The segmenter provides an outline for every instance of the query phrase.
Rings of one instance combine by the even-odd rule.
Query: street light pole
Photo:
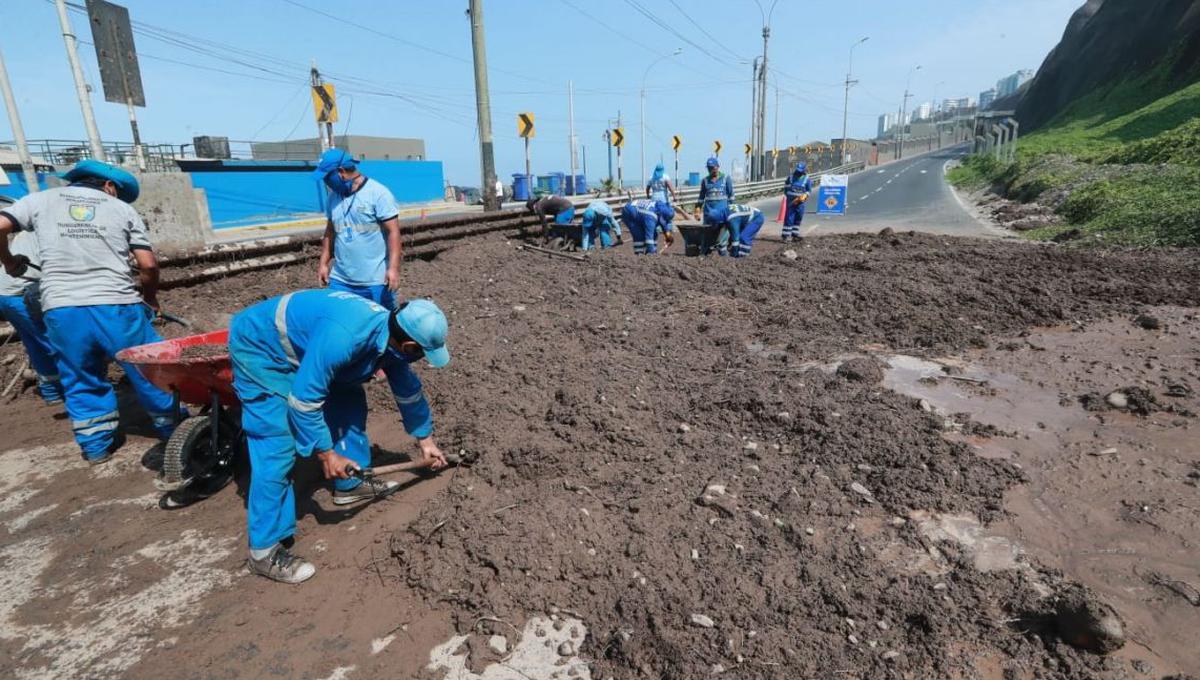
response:
[[[755,0],[755,4],[758,6],[762,20],[763,51],[759,73],[758,95],[757,104],[758,109],[757,120],[757,135],[750,143],[757,148],[751,150],[757,163],[752,161],[752,167],[758,165],[758,174],[753,179],[761,180],[764,174],[760,158],[765,144],[766,110],[766,90],[768,79],[768,49],[770,33],[770,19],[779,0],[773,0],[769,9],[764,11],[761,0]]]
[[[933,100],[931,104],[931,119],[934,124],[938,139],[938,148],[941,149],[941,126],[938,119],[937,94],[942,85],[946,84],[946,81],[940,81],[935,84],[933,92]]]
[[[640,92],[640,143],[641,181],[643,188],[647,185],[645,153],[645,86],[648,75],[655,65],[664,60],[678,55],[682,52],[682,48],[677,48],[670,54],[661,56],[655,59],[646,69],[643,76]]]
[[[905,119],[907,112],[907,101],[912,96],[910,92],[912,76],[917,71],[921,70],[922,66],[918,65],[911,69],[908,74],[906,81],[906,86],[902,103],[900,118],[900,128],[899,132],[900,138],[898,158],[903,158],[903,147],[906,130],[906,124]]]
[[[759,80],[758,76],[759,68],[759,57],[755,57],[752,61],[752,98],[751,125],[747,142],[753,144],[758,127],[758,94]],[[746,169],[749,177],[753,179],[755,165],[752,155],[751,160],[751,166]]]
[[[843,121],[842,138],[843,163],[849,163],[848,155],[846,152],[846,143],[848,132],[848,107],[849,93],[851,86],[857,83],[857,81],[852,80],[852,69],[854,49],[869,40],[869,36],[863,38],[851,46],[849,56],[848,69],[845,84],[845,95]]]
[[[16,102],[11,87],[2,53],[0,53],[0,86],[10,122],[12,131],[28,192],[34,193],[38,191],[39,187],[35,168],[30,154]]]

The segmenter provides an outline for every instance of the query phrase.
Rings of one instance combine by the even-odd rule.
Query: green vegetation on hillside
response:
[[[1083,243],[1100,244],[1190,246],[1200,245],[1200,81],[1171,91],[1165,65],[1153,73],[1080,98],[1048,125],[1020,139],[1015,163],[1000,163],[990,157],[973,156],[949,175],[955,185],[975,189],[991,186],[1009,198],[1023,202],[1043,199],[1064,219],[1065,225],[1026,232],[1032,238],[1049,239],[1069,229],[1080,229]]]

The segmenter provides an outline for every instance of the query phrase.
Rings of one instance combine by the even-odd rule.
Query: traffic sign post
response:
[[[128,11],[125,7],[101,0],[87,0],[86,4],[106,102],[125,103],[128,112],[137,163],[140,170],[146,171],[146,162],[135,111],[135,107],[145,107],[145,99]]]
[[[751,167],[752,161],[753,145],[747,142],[744,146],[744,151],[746,163],[746,167],[749,169]]]
[[[818,206],[817,215],[845,215],[849,175],[826,175],[821,178],[821,183],[818,188]]]
[[[679,174],[679,150],[682,145],[682,138],[678,135],[674,135],[672,138],[672,145],[674,153],[674,180],[677,186],[680,181]]]
[[[611,141],[612,145],[617,149],[617,171],[618,191],[623,191],[624,187],[623,182],[623,168],[622,151],[625,139],[624,134],[623,127],[617,127],[612,130]]]
[[[533,181],[531,169],[530,139],[535,136],[534,121],[534,114],[531,112],[523,112],[518,114],[517,119],[518,135],[523,138],[524,144],[526,179],[530,190],[530,196],[533,196]]]

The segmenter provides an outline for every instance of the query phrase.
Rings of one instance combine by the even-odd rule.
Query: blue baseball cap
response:
[[[709,157],[706,163],[706,167],[718,167],[720,166],[718,157]]]
[[[119,167],[93,159],[85,159],[76,164],[73,168],[60,177],[70,183],[89,178],[96,178],[107,181],[112,181],[116,187],[118,198],[127,203],[134,203],[140,194],[140,184],[133,174]]]
[[[800,162],[796,165],[794,173],[799,174],[806,174],[807,170],[807,164],[804,162]]]
[[[316,169],[312,173],[313,179],[322,180],[330,173],[340,168],[349,169],[357,168],[358,161],[354,159],[352,155],[345,150],[334,148],[324,152],[318,160]]]
[[[414,299],[403,303],[395,313],[396,322],[407,335],[421,346],[430,365],[436,368],[443,367],[449,363],[450,358],[446,343],[446,336],[448,332],[448,322],[442,310],[432,301],[424,299]]]

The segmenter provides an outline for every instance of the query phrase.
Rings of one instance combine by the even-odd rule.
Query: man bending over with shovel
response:
[[[394,312],[349,291],[305,290],[270,299],[243,310],[232,321],[229,341],[235,388],[242,405],[242,424],[247,437],[252,477],[247,501],[250,571],[283,583],[301,583],[315,574],[315,566],[290,552],[296,526],[294,492],[290,475],[296,456],[319,458],[326,479],[334,479],[334,503],[341,505],[374,498],[392,492],[398,485],[355,474],[370,465],[370,447],[366,433],[367,403],[363,386],[379,369],[385,373],[407,432],[418,440],[424,466],[436,470],[446,466],[446,459],[433,440],[431,411],[411,365],[424,357],[432,367],[443,367],[450,361],[445,339],[449,327],[442,311],[431,301],[420,299],[404,302]]]

